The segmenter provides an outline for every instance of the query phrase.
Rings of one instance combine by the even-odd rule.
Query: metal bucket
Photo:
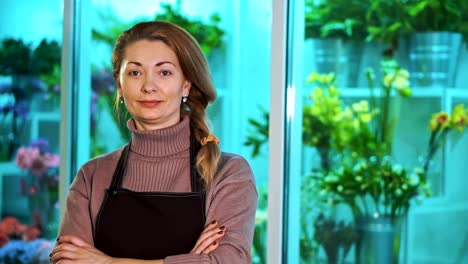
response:
[[[342,39],[334,38],[325,38],[323,39],[313,39],[315,67],[315,71],[322,74],[334,73],[336,77],[336,82],[339,87],[357,87],[360,71],[361,60],[363,52],[364,44],[362,43],[351,41],[343,41]]]
[[[376,218],[372,217],[364,217],[357,220],[356,223],[359,235],[358,241],[356,245],[356,264],[397,264],[399,259],[401,231],[401,221],[392,221],[390,217],[380,217]]]
[[[343,69],[344,85],[347,87],[354,87],[352,88],[358,87],[358,81],[361,74],[361,62],[363,54],[364,48],[364,43],[355,41],[344,41],[343,44],[343,51],[344,65]]]
[[[419,87],[454,87],[455,83],[457,65],[462,43],[462,35],[459,33],[445,32],[422,32],[415,33],[410,37],[409,44],[409,61],[412,86]]]
[[[313,39],[316,70],[318,73],[325,74],[332,73],[339,74],[342,62],[342,43],[341,39],[329,38],[329,39],[326,38],[322,39]]]

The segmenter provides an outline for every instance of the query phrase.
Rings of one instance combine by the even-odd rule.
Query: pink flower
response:
[[[24,169],[28,167],[29,167],[30,162],[27,155],[26,154],[26,148],[24,147],[20,147],[18,150],[15,161],[18,167],[22,168],[20,169]]]
[[[46,172],[48,168],[45,161],[44,161],[43,157],[39,156],[33,158],[29,167],[29,170],[35,175],[39,176]]]
[[[50,168],[54,168],[59,167],[60,163],[60,157],[57,155],[56,155],[49,153],[45,153],[43,156],[44,162],[46,166]]]

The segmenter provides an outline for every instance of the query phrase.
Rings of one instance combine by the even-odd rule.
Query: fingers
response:
[[[207,226],[200,236],[191,252],[193,253],[200,254],[205,252],[210,252],[217,248],[220,244],[216,241],[225,235],[226,230],[225,226],[218,227],[216,222],[214,220],[214,222]]]
[[[75,259],[80,248],[77,246],[72,244],[66,243],[61,243],[54,248],[50,254],[50,262],[52,263],[56,263],[61,260],[66,259]]]
[[[219,243],[220,242],[216,241],[214,242],[201,252],[203,253],[201,254],[206,254],[210,253],[216,249],[217,247],[218,249]]]
[[[75,245],[81,247],[90,247],[91,245],[87,243],[79,237],[71,235],[65,235],[58,238],[57,239],[57,243],[67,243]]]

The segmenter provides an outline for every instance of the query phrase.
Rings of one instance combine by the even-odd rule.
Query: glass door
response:
[[[410,16],[415,4],[400,5],[395,1],[307,1],[285,1],[285,59],[281,63],[285,73],[281,91],[274,94],[283,98],[271,99],[283,103],[281,112],[270,119],[272,124],[276,121],[283,133],[273,140],[284,139],[281,150],[283,166],[276,169],[283,188],[281,216],[283,248],[280,255],[272,255],[272,259],[280,257],[283,263],[461,263],[467,262],[466,247],[467,229],[462,220],[468,212],[467,201],[459,186],[467,182],[464,172],[468,112],[466,102],[468,92],[462,84],[466,82],[466,49],[459,48],[467,43],[459,37],[464,32],[432,34],[426,32],[435,30],[425,21],[424,12],[435,12],[443,25],[449,19],[442,17],[443,11],[427,8],[417,9],[421,16]],[[388,8],[395,10],[398,17],[387,21]],[[401,21],[412,25],[411,29],[402,24],[393,25],[388,21]],[[436,239],[429,239],[428,234],[435,235]],[[270,187],[275,187],[271,180]]]

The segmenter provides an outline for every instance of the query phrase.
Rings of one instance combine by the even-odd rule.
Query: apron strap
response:
[[[127,162],[128,155],[130,151],[131,140],[124,148],[122,152],[118,162],[117,167],[114,172],[114,174],[112,178],[111,187],[110,185],[111,190],[114,190],[120,187],[121,187],[122,180],[125,170]]]

